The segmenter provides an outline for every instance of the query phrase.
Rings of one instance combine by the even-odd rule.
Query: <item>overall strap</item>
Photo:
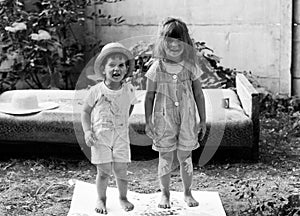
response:
[[[175,74],[179,77],[184,76],[183,72],[186,71],[188,72],[188,78],[191,82],[192,80],[192,75],[191,77],[192,70],[193,65],[190,64],[185,61],[184,62],[182,66],[181,64],[182,68],[182,69],[179,73]],[[167,72],[165,66],[163,64],[161,58],[159,61],[159,66],[160,72],[161,72],[170,76],[172,76],[176,73],[171,73]]]

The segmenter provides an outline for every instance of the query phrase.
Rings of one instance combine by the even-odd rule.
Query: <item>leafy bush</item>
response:
[[[260,190],[264,183],[251,184],[250,180],[236,180],[235,184],[235,188],[230,192],[235,193],[236,200],[245,200],[248,204],[247,208],[240,211],[241,215],[268,216],[274,216],[272,215],[283,216],[290,215],[292,216],[300,214],[300,195],[292,194],[287,197],[282,196],[277,193],[273,193],[272,198],[261,200],[258,194]],[[278,189],[280,185],[276,183]]]
[[[0,43],[2,50],[0,57],[0,63],[8,60],[12,61],[12,70],[3,77],[0,77],[0,92],[11,89],[20,88],[68,88],[67,83],[67,77],[71,71],[79,62],[83,60],[83,54],[91,49],[99,48],[101,41],[93,41],[89,44],[84,44],[73,30],[79,27],[83,28],[85,23],[86,19],[90,19],[101,18],[109,23],[120,23],[124,21],[121,16],[114,18],[109,15],[102,14],[100,10],[91,14],[85,14],[85,8],[93,4],[101,4],[105,2],[115,2],[118,0],[96,0],[92,1],[78,0],[55,0],[51,1],[45,0],[36,0],[29,10],[22,0],[2,0],[0,3]]]

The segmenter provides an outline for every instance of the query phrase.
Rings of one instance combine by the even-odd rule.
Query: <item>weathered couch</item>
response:
[[[238,74],[236,78],[236,92],[230,89],[204,89],[206,102],[207,118],[207,132],[204,139],[200,141],[201,148],[193,153],[193,160],[202,163],[206,163],[217,150],[222,148],[233,149],[240,149],[247,152],[244,157],[254,159],[258,159],[259,125],[259,94],[249,82],[244,75]],[[35,144],[36,151],[43,150],[47,144],[48,151],[53,146],[59,151],[60,146],[80,147],[85,154],[89,157],[89,150],[84,143],[82,130],[80,120],[80,110],[82,106],[82,99],[86,94],[86,90],[16,90],[4,92],[0,97],[0,102],[6,102],[10,100],[15,91],[32,91],[36,93],[39,101],[54,101],[58,103],[59,107],[55,109],[43,111],[32,115],[16,116],[0,113],[0,145],[6,146],[11,145],[26,146],[26,144]],[[143,109],[145,91],[136,91],[141,102],[136,105],[130,118],[130,138],[132,146],[149,146],[153,143],[145,134],[144,107]],[[229,98],[229,108],[223,108],[223,98]],[[5,152],[5,148],[2,147],[0,151]]]

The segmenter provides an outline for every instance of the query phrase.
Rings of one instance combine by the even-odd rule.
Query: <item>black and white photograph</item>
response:
[[[0,0],[0,216],[165,216],[170,215],[191,216],[300,216],[300,1],[295,0],[75,0]]]

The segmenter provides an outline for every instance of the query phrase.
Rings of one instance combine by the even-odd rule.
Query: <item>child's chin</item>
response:
[[[171,58],[176,58],[181,56],[182,52],[170,52],[166,54]]]
[[[112,77],[113,81],[118,82],[122,81],[123,77],[119,76],[115,76],[117,77]]]
[[[171,58],[175,58],[180,57],[180,54],[171,54],[169,55]]]

